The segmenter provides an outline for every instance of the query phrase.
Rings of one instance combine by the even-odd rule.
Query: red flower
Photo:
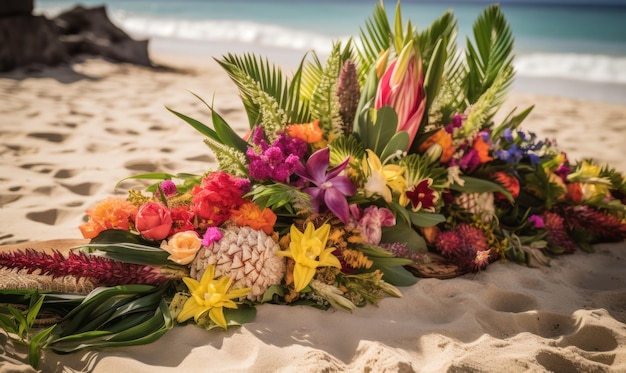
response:
[[[411,189],[405,192],[406,196],[410,200],[412,207],[413,211],[418,211],[421,209],[428,211],[434,211],[436,203],[439,198],[439,194],[434,190],[430,188],[433,182],[433,178],[426,178],[421,181],[417,184]]]
[[[147,202],[140,207],[136,217],[135,224],[136,228],[143,237],[150,240],[160,240],[164,239],[168,236],[173,223],[170,211],[165,205],[155,202]]]
[[[218,226],[225,222],[230,216],[230,211],[241,206],[244,202],[242,194],[246,192],[247,185],[240,179],[234,177],[224,172],[214,172],[203,179],[200,186],[195,186],[192,191],[193,196],[191,206],[191,211],[195,213],[198,217],[204,220],[211,226]]]
[[[173,222],[169,235],[170,237],[179,232],[188,231],[194,230],[195,228],[192,222],[193,216],[194,216],[193,212],[189,211],[187,207],[183,206],[173,207],[170,211]]]

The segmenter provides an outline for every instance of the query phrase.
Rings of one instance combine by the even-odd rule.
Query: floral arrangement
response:
[[[552,255],[591,249],[594,242],[626,239],[626,183],[621,173],[588,160],[573,164],[550,140],[541,140],[519,127],[532,108],[508,115],[501,124],[492,120],[513,80],[513,36],[498,6],[489,6],[476,21],[464,54],[457,50],[455,17],[448,11],[423,31],[403,22],[399,3],[392,24],[382,3],[377,5],[355,42],[336,43],[324,64],[314,52],[305,58],[290,79],[264,59],[251,54],[241,56],[227,55],[218,61],[239,88],[251,130],[241,138],[210,104],[212,128],[175,110],[169,110],[199,131],[217,158],[220,166],[201,175],[152,173],[131,177],[156,181],[144,191],[131,190],[127,197],[107,197],[87,211],[88,219],[79,229],[90,242],[65,256],[27,250],[0,255],[0,266],[61,278],[87,280],[88,296],[45,290],[7,290],[0,293],[0,303],[27,304],[25,312],[11,306],[0,308],[0,326],[16,339],[30,344],[31,362],[36,365],[42,348],[62,353],[88,348],[149,343],[177,324],[191,322],[208,329],[242,324],[254,318],[256,304],[270,303],[346,309],[374,304],[385,295],[403,296],[396,286],[410,286],[420,277],[451,277],[485,268],[496,261],[510,260],[531,265],[548,264]],[[59,322],[36,333],[30,331],[42,309],[61,314]]]

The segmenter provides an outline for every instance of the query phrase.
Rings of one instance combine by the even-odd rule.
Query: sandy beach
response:
[[[379,372],[544,372],[626,372],[626,243],[598,245],[594,254],[579,253],[554,259],[550,268],[529,268],[511,263],[495,263],[482,272],[450,280],[423,279],[412,287],[402,288],[403,299],[385,299],[376,307],[359,308],[352,313],[270,305],[259,306],[256,320],[239,328],[208,332],[191,326],[177,327],[155,343],[144,346],[68,355],[44,354],[43,372],[80,371],[107,372],[193,372],[197,371],[296,372],[374,371]],[[108,195],[121,195],[144,184],[136,180],[126,181],[114,190],[115,183],[126,177],[145,172],[202,173],[216,165],[213,155],[203,143],[201,135],[166,110],[166,106],[210,124],[210,112],[190,92],[214,102],[216,110],[242,135],[247,129],[247,121],[235,86],[211,58],[179,56],[161,53],[152,57],[164,68],[152,69],[88,58],[71,66],[23,70],[0,75],[0,241],[5,249],[30,246],[24,242],[82,238],[77,227],[83,222],[85,210]],[[499,114],[536,105],[522,127],[543,137],[554,138],[572,161],[589,157],[625,172],[626,107],[622,105],[513,92]],[[18,362],[25,352],[17,349],[0,332],[0,371],[30,371],[28,366]]]

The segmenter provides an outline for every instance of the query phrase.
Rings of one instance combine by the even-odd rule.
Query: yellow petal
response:
[[[341,264],[337,257],[331,253],[336,249],[332,248],[331,248],[326,250],[320,256],[320,260],[318,266],[319,267],[325,266],[329,266],[339,268],[341,268]]]
[[[298,292],[305,288],[310,282],[314,276],[316,269],[296,263],[294,269],[294,282],[295,290]]]
[[[213,307],[209,312],[209,318],[224,329],[227,329],[227,324],[226,320],[224,316],[223,309],[222,307]]]
[[[290,237],[291,241],[295,241],[298,242],[302,240],[303,234],[303,233],[299,231],[295,224],[292,224],[290,230]]]
[[[330,225],[328,224],[323,224],[321,227],[314,231],[314,236],[319,239],[320,242],[322,247],[321,246],[322,251],[325,248],[326,244],[330,231]],[[308,223],[311,228],[313,228],[313,224],[312,223]],[[308,226],[307,229],[308,231]]]
[[[209,283],[214,280],[214,271],[215,267],[213,265],[209,265],[211,266],[208,266],[203,275],[200,281],[200,288],[205,289],[206,289]],[[193,292],[194,291],[190,289],[190,291],[192,291]]]
[[[383,167],[379,158],[372,150],[368,149],[366,150],[367,154],[367,157],[368,163],[371,169],[374,170],[379,170]]]
[[[198,290],[201,286],[200,282],[192,278],[188,277],[184,277],[183,280],[184,284],[185,283],[189,290],[192,294]]]
[[[202,308],[193,298],[189,298],[184,305],[183,308],[177,317],[177,321],[180,323],[184,322],[193,317],[197,310]]]
[[[244,296],[248,294],[251,289],[252,288],[243,288],[241,289],[236,289],[232,290],[227,294],[227,298],[232,299],[237,299]]]

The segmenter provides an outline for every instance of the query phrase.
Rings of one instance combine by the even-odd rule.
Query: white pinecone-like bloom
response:
[[[491,221],[495,213],[494,198],[494,194],[490,192],[485,192],[483,193],[463,193],[455,198],[454,203],[462,207],[470,213],[478,215],[482,217],[483,222],[487,223]]]
[[[265,291],[272,285],[280,284],[285,272],[285,258],[275,254],[280,248],[278,243],[271,237],[267,235],[262,231],[258,231],[246,226],[242,227],[230,226],[225,231],[222,238],[209,246],[201,248],[190,267],[190,275],[199,281],[209,265],[215,265],[215,277],[228,276],[233,280],[232,288],[236,289],[249,287],[251,290],[246,297],[253,301],[260,301]]]

